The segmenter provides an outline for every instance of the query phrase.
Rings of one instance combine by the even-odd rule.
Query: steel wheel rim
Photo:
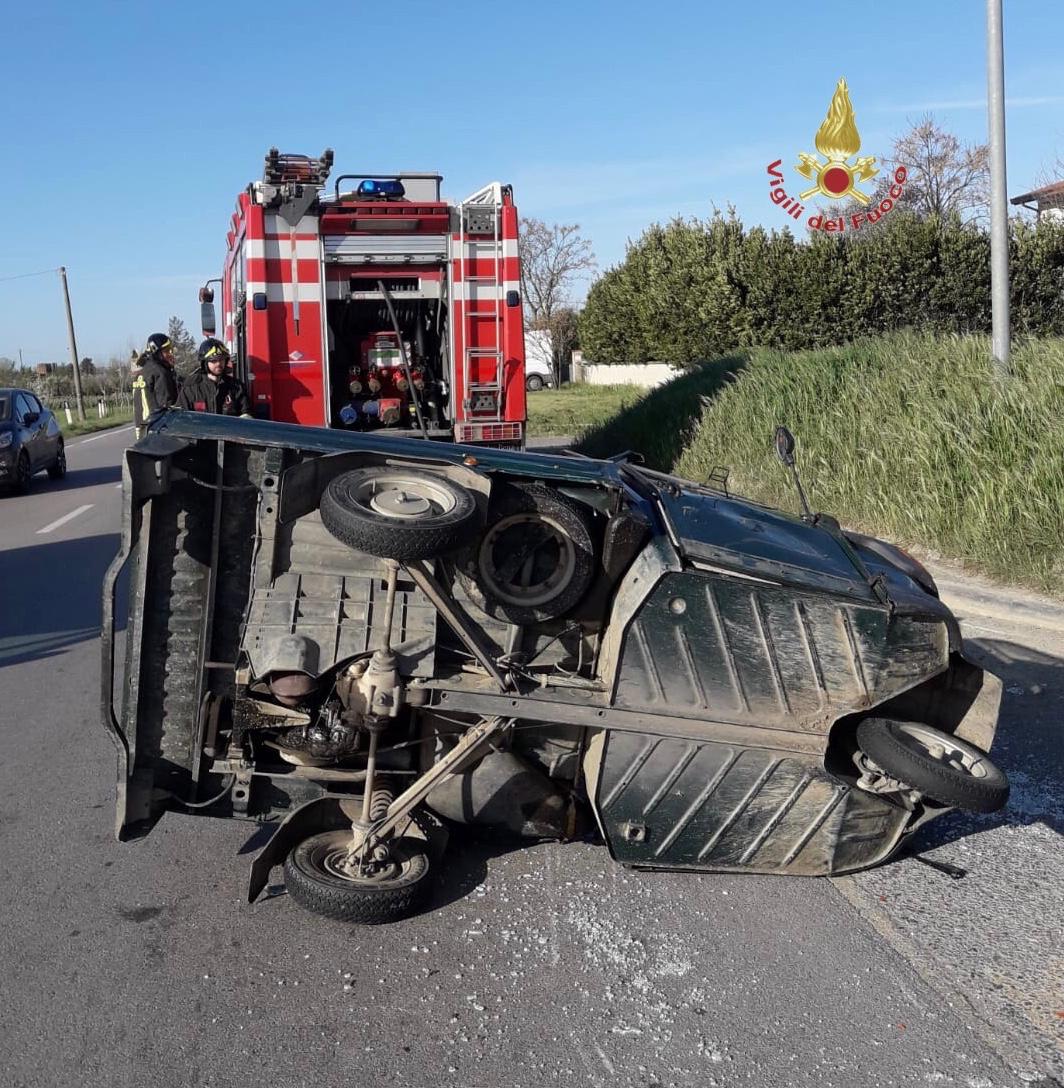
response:
[[[316,845],[310,852],[310,860],[316,868],[327,875],[351,884],[369,887],[385,886],[403,879],[410,873],[415,860],[410,856],[403,854],[396,855],[396,851],[385,846],[378,846],[374,851],[375,857],[368,861],[360,872],[356,861],[350,861],[351,836],[347,833],[341,833],[341,839]]]
[[[453,511],[456,506],[456,499],[448,488],[430,479],[399,472],[386,472],[374,475],[358,483],[353,490],[353,499],[360,508],[375,515],[402,520],[412,520],[443,516]]]
[[[525,607],[537,607],[552,601],[568,587],[576,573],[577,555],[573,540],[561,524],[548,516],[530,512],[514,514],[501,520],[489,528],[482,542],[479,554],[479,567],[482,580],[494,596],[506,604]],[[537,555],[545,545],[557,545],[559,553],[559,561],[550,575],[536,583],[522,585],[502,578],[493,552],[505,533],[519,526],[531,524],[548,527],[550,538],[536,545],[521,567],[521,576],[531,577]]]
[[[988,777],[988,760],[982,754],[968,750],[966,746],[960,746],[954,738],[917,723],[900,722],[895,725],[895,729],[903,743],[918,750],[920,754],[944,764],[952,769],[961,771],[976,779],[984,779]]]

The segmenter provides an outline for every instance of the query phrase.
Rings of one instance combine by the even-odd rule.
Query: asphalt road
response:
[[[432,910],[399,924],[368,930],[339,925],[302,912],[283,893],[251,908],[242,900],[254,828],[240,823],[169,814],[145,842],[123,846],[112,839],[115,754],[97,718],[99,582],[117,546],[119,458],[129,430],[69,443],[67,480],[58,485],[41,476],[29,497],[0,497],[0,855],[6,875],[0,886],[0,1084],[11,1088],[187,1086],[476,1086],[607,1085],[906,1086],[926,1084],[995,1088],[1061,1076],[1042,1025],[1020,1014],[999,1032],[1001,998],[981,992],[994,984],[982,961],[1013,936],[985,929],[988,909],[1001,919],[1023,915],[1026,952],[1004,964],[1009,986],[1040,995],[1060,963],[1060,932],[1052,932],[1055,889],[1039,886],[1038,841],[1021,865],[994,836],[1035,829],[1058,836],[1039,816],[951,825],[927,846],[985,874],[959,882],[909,860],[847,882],[626,872],[591,844],[549,845],[498,853],[488,843],[456,842]],[[1021,667],[1026,682],[1062,667],[1053,659]],[[1040,956],[1045,970],[1033,991],[1019,974]],[[960,981],[941,972],[958,947],[965,949]]]

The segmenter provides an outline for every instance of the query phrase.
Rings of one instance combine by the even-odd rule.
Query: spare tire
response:
[[[968,811],[986,813],[1001,809],[1009,798],[1009,784],[1005,775],[982,750],[957,737],[921,723],[869,717],[858,725],[856,734],[859,749],[887,774],[937,802]]]
[[[582,504],[544,485],[526,483],[505,485],[493,492],[486,531],[457,572],[471,600],[490,617],[518,624],[527,624],[557,618],[568,612],[584,597],[594,580],[596,569],[591,515]]]
[[[346,545],[378,557],[401,561],[430,558],[454,551],[469,543],[477,534],[480,522],[476,502],[470,492],[444,476],[416,467],[368,467],[346,472],[331,480],[322,495],[320,506],[322,522],[331,534]]]

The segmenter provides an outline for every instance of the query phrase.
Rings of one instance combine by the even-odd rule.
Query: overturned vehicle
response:
[[[920,564],[884,542],[846,533],[827,515],[788,516],[728,495],[725,484],[699,485],[650,471],[624,456],[611,461],[466,447],[174,411],[125,455],[122,545],[104,589],[102,716],[119,752],[117,830],[122,840],[145,834],[166,809],[278,824],[252,866],[250,900],[263,894],[274,866],[283,866],[288,891],[302,906],[340,920],[379,923],[411,912],[427,899],[456,823],[541,839],[599,832],[617,862],[642,869],[828,875],[866,868],[887,859],[917,827],[952,807],[989,811],[1006,802],[1008,782],[987,756],[997,720],[1000,682],[963,658],[958,625]]]

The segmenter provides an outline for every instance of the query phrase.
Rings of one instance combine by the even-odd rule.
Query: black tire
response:
[[[310,911],[338,921],[368,925],[385,923],[398,920],[411,914],[423,903],[431,891],[432,871],[427,845],[423,840],[407,837],[388,845],[397,870],[395,878],[359,881],[342,876],[329,866],[330,858],[335,858],[351,840],[350,828],[316,834],[298,844],[289,854],[283,866],[287,890],[299,905]]]
[[[526,389],[529,391],[539,391],[543,389],[545,384],[541,375],[537,374],[529,374],[526,379]]]
[[[458,568],[458,574],[471,600],[490,617],[512,623],[529,624],[557,618],[569,612],[585,595],[593,583],[596,571],[591,516],[581,504],[548,487],[536,484],[504,485],[493,494],[489,510],[487,529],[468,557]],[[567,573],[551,592],[550,575],[534,585],[539,591],[529,590],[524,601],[525,591],[509,580],[508,567],[531,555],[534,567],[538,562],[535,528],[538,523],[546,535],[539,546],[556,548],[559,565],[565,561]],[[499,551],[518,541],[530,554],[500,561]],[[507,586],[514,586],[514,592],[507,592]]]
[[[953,806],[966,811],[985,813],[996,811],[1004,806],[1009,796],[1009,784],[1005,775],[982,750],[956,737],[920,723],[896,721],[891,719],[869,718],[857,726],[857,746],[883,771],[938,803]],[[940,743],[946,751],[954,755],[954,760],[933,756],[920,738]]]
[[[17,461],[16,466],[14,480],[14,489],[21,494],[25,494],[30,490],[32,483],[32,472],[28,454],[22,450]]]
[[[65,477],[67,469],[65,455],[65,446],[60,438],[55,463],[47,470],[50,478],[54,480],[58,480]]]
[[[361,469],[343,473],[328,484],[321,498],[320,513],[326,529],[344,544],[372,555],[401,561],[428,558],[449,553],[469,543],[478,534],[480,521],[475,499],[467,490],[443,476],[416,467],[408,468],[394,467]],[[420,489],[432,497],[423,499],[429,508],[423,513],[389,514],[371,505],[382,494],[403,494],[400,483],[408,480],[411,490]],[[367,494],[378,486],[392,488],[391,492],[377,491],[367,501]]]

